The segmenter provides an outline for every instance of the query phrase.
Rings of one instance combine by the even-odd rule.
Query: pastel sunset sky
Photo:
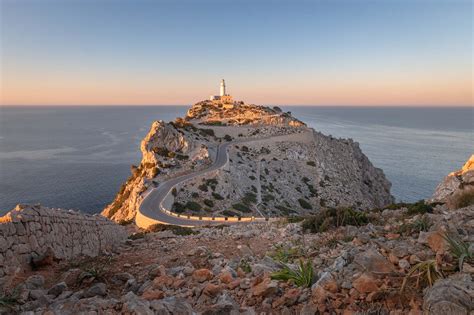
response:
[[[325,1],[193,0],[155,1],[135,0],[0,0],[1,24],[0,105],[155,105],[190,104],[218,93],[219,79],[226,78],[228,92],[238,99],[259,104],[306,105],[351,105],[468,106],[473,104],[473,36],[472,31],[473,5],[471,0],[329,0]]]

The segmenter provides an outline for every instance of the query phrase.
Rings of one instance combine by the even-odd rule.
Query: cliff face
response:
[[[430,201],[435,202],[446,202],[450,208],[456,208],[466,206],[464,203],[469,203],[469,199],[474,199],[474,197],[468,198],[469,194],[474,196],[474,155],[471,156],[461,169],[451,173],[443,179],[443,180],[437,187]],[[474,200],[470,201],[474,203]],[[457,203],[461,202],[461,204]]]
[[[173,211],[198,215],[247,216],[251,215],[277,216],[315,212],[325,207],[350,206],[361,209],[380,207],[392,203],[394,198],[390,195],[390,184],[381,170],[374,167],[360,149],[356,142],[326,136],[313,130],[297,119],[279,109],[240,103],[228,104],[217,104],[210,101],[203,101],[193,106],[184,118],[171,123],[155,122],[141,144],[143,159],[138,167],[132,167],[132,175],[122,187],[114,201],[103,211],[104,215],[117,221],[133,219],[146,191],[168,178],[208,167],[214,159],[217,146],[224,141],[234,141],[229,148],[229,161],[224,168],[186,181],[173,192],[175,199]]]
[[[178,120],[169,124],[162,121],[154,121],[150,130],[141,143],[142,160],[139,166],[131,166],[131,172],[132,174],[122,186],[114,201],[103,210],[102,214],[117,221],[130,220],[134,218],[137,210],[143,198],[143,193],[149,188],[156,186],[161,181],[175,174],[188,170],[199,168],[210,163],[208,146],[214,136],[212,131],[195,128],[194,126],[182,120]]]

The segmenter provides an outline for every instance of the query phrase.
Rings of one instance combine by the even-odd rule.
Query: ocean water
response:
[[[152,121],[161,119],[168,121],[185,114],[187,106],[166,106],[144,107],[138,106],[110,107],[0,107],[0,214],[5,213],[19,203],[40,203],[46,206],[76,209],[90,213],[100,212],[106,204],[112,201],[121,184],[130,174],[130,165],[139,163],[141,156],[139,148],[140,142],[148,131]],[[382,168],[392,184],[392,194],[400,201],[415,201],[430,196],[438,183],[446,174],[461,167],[474,150],[474,113],[472,108],[385,108],[353,107],[341,108],[292,106],[283,108],[319,131],[337,137],[352,138],[359,143],[363,151],[376,167]]]

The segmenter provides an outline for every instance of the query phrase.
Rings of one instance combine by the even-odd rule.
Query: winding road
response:
[[[228,224],[257,221],[265,221],[264,217],[256,218],[242,218],[242,221],[238,221],[237,218],[230,218],[226,221],[221,217],[217,217],[213,220],[209,218],[201,220],[198,218],[188,219],[186,214],[179,216],[175,213],[170,214],[163,206],[163,202],[167,196],[171,193],[172,188],[185,181],[193,178],[219,169],[226,165],[229,159],[227,150],[229,146],[236,144],[258,141],[274,138],[287,137],[288,133],[284,135],[270,136],[261,138],[241,140],[229,142],[225,142],[218,145],[217,150],[216,158],[213,164],[208,168],[173,178],[160,183],[158,187],[152,189],[144,198],[137,212],[135,220],[138,227],[145,228],[158,223],[185,226],[201,226],[217,224]]]
[[[171,215],[165,212],[162,203],[173,187],[187,180],[221,168],[228,162],[228,154],[227,149],[229,146],[244,141],[238,141],[234,142],[227,142],[218,144],[216,158],[213,164],[209,167],[205,169],[173,178],[163,182],[157,187],[151,190],[143,200],[138,210],[136,221],[137,225],[141,227],[147,227],[153,224],[158,223],[186,226],[199,226],[215,224],[230,223],[230,221],[194,220],[185,218],[187,216],[179,217]]]

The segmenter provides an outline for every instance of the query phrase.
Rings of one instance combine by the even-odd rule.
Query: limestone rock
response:
[[[430,202],[446,202],[451,209],[454,209],[458,207],[458,204],[456,200],[460,195],[468,193],[474,194],[474,153],[464,165],[461,169],[451,173],[443,179],[443,180],[437,187],[433,195],[430,200]]]
[[[474,283],[471,275],[465,274],[459,274],[449,278],[438,280],[433,286],[427,290],[424,296],[424,301],[423,308],[426,313],[432,315],[442,315],[446,314],[457,315],[464,315],[471,314],[474,310]]]

